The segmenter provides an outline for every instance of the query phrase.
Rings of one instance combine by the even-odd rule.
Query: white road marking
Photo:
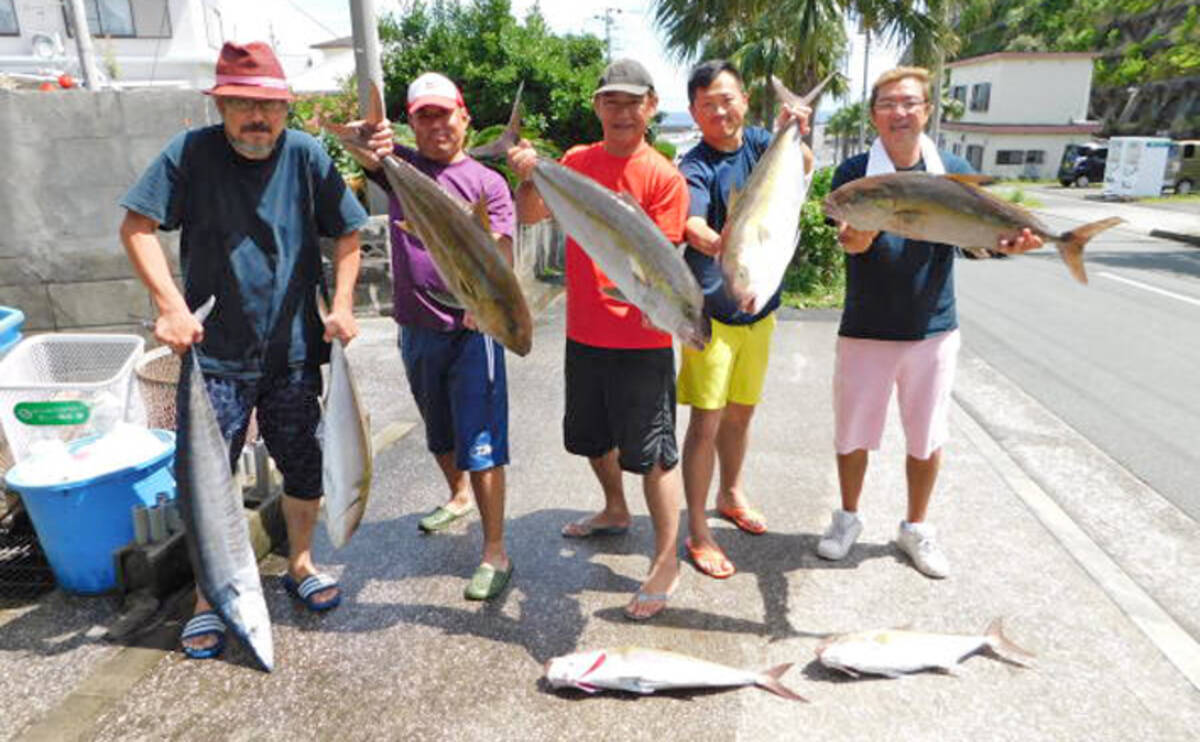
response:
[[[966,434],[1005,482],[1033,513],[1043,525],[1076,560],[1099,586],[1195,688],[1200,689],[1200,645],[1087,534],[1009,455],[982,427],[971,415],[956,402],[956,423]]]
[[[1120,276],[1107,272],[1099,272],[1097,275],[1104,277],[1155,293],[1182,301],[1193,305],[1200,306],[1200,299],[1194,298],[1163,289],[1141,282]]]

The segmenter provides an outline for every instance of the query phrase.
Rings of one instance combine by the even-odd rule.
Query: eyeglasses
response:
[[[903,112],[919,110],[929,104],[924,99],[908,98],[904,99],[880,99],[875,102],[874,107],[875,111],[886,112],[899,111]]]
[[[269,99],[256,99],[237,97],[222,97],[223,104],[230,110],[239,113],[247,113],[255,109],[265,114],[278,114],[287,110],[288,102],[283,100]]]

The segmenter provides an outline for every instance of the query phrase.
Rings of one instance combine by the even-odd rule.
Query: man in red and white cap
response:
[[[423,242],[395,225],[405,219],[400,201],[392,193],[389,200],[394,288],[394,317],[401,329],[400,347],[408,381],[424,422],[428,447],[441,469],[451,497],[419,522],[420,530],[430,533],[442,530],[472,510],[472,491],[480,513],[483,535],[482,558],[463,594],[467,600],[489,600],[501,594],[514,571],[504,544],[505,469],[509,461],[506,371],[503,346],[477,330],[470,314],[438,301],[449,292]],[[349,150],[363,165],[367,175],[390,193],[390,186],[381,169],[380,158],[393,154],[409,162],[451,193],[474,205],[483,199],[488,211],[490,228],[499,250],[512,265],[513,202],[505,178],[465,154],[464,147],[470,117],[458,87],[441,73],[428,72],[411,81],[407,94],[408,121],[416,140],[416,150],[394,144],[391,124],[385,120],[368,132],[371,151]]]
[[[216,84],[210,89],[223,124],[182,132],[172,140],[120,202],[127,211],[119,233],[126,250],[159,311],[154,336],[180,353],[196,344],[201,371],[233,464],[242,449],[251,412],[256,410],[259,429],[284,478],[283,512],[288,533],[289,561],[284,586],[312,611],[328,610],[342,600],[336,581],[317,571],[309,551],[322,493],[321,450],[314,433],[320,418],[321,363],[328,357],[328,343],[334,336],[347,343],[358,333],[353,313],[353,292],[360,264],[359,230],[368,219],[322,146],[308,134],[286,128],[288,104],[293,98],[278,60],[265,43],[224,44],[216,68]],[[226,626],[198,593],[195,615],[182,632],[184,651],[193,658],[215,657],[222,650]],[[322,277],[319,237],[335,238],[335,290],[324,325],[316,310],[316,291]],[[183,289],[176,285],[155,230],[179,230]],[[204,326],[191,312],[211,295],[218,299]]]

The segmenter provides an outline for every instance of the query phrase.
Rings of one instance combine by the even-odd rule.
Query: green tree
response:
[[[591,109],[591,96],[604,67],[604,42],[593,35],[556,35],[550,31],[536,4],[520,23],[512,16],[510,0],[474,0],[462,3],[446,0],[406,2],[398,13],[385,16],[379,21],[387,104],[390,117],[397,120],[404,118],[406,90],[409,82],[425,71],[438,71],[458,83],[476,125],[490,125],[507,120],[516,89],[524,80],[523,125],[561,150],[576,143],[600,138],[600,126]]]

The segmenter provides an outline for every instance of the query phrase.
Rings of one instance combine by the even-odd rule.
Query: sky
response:
[[[591,33],[603,39],[605,31],[604,17],[607,10],[611,14],[613,57],[632,56],[645,65],[653,78],[660,96],[660,108],[665,111],[684,111],[687,107],[686,82],[688,68],[669,59],[653,22],[652,3],[647,0],[544,0],[540,4],[542,13],[553,30],[560,33]],[[331,35],[350,35],[349,0],[261,0],[257,5],[264,14],[270,13],[276,36],[286,48],[293,39],[307,44],[327,40]],[[839,101],[826,97],[821,104],[821,110],[830,113],[845,104],[860,99],[863,82],[863,38],[848,24],[847,31],[852,41],[847,73],[851,79],[852,101]],[[867,77],[868,82],[896,64],[900,50],[873,45]],[[522,19],[537,0],[512,0],[513,14]],[[402,4],[397,0],[375,0],[376,11],[380,13],[396,10]]]

